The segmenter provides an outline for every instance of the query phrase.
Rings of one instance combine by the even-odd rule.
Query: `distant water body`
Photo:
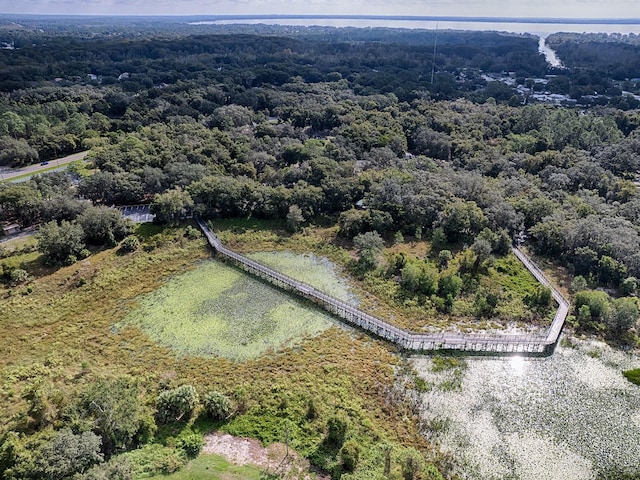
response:
[[[408,16],[398,17],[342,16],[219,16],[189,22],[195,25],[261,24],[295,26],[370,27],[402,28],[413,29],[440,29],[480,31],[501,31],[517,33],[528,33],[544,37],[556,32],[640,34],[640,19],[568,19],[467,17],[414,17]]]

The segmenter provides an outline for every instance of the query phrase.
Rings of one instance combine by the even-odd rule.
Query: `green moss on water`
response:
[[[280,290],[232,267],[215,261],[209,261],[202,264],[194,270],[173,278],[161,288],[139,299],[138,307],[125,318],[117,327],[127,325],[139,328],[159,343],[185,356],[218,356],[240,361],[249,359],[296,344],[336,324],[331,315]],[[345,284],[336,277],[331,264],[316,257],[307,257],[284,253],[261,254],[259,260],[274,266],[286,265],[285,274],[295,270],[305,272],[304,279],[315,286],[326,285],[330,293],[343,298],[349,297]]]

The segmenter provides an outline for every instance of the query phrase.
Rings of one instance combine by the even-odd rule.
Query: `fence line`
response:
[[[392,343],[404,350],[415,352],[423,352],[441,350],[457,350],[472,353],[521,353],[525,355],[551,355],[554,350],[569,309],[569,303],[558,290],[554,288],[537,266],[517,247],[513,247],[514,254],[541,284],[551,288],[552,294],[559,307],[552,324],[545,334],[518,335],[498,334],[472,334],[448,332],[421,334],[409,332],[360,310],[352,305],[321,292],[310,285],[296,280],[225,247],[218,238],[200,218],[196,220],[205,234],[210,245],[216,253],[229,260],[244,270],[277,286],[315,303],[343,320],[347,324],[354,326]]]

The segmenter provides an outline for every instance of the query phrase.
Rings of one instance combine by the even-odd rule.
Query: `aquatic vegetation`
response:
[[[610,478],[616,473],[640,474],[640,391],[636,386],[626,381],[621,372],[639,364],[638,356],[613,350],[602,343],[573,340],[570,347],[560,345],[553,357],[542,359],[527,359],[520,357],[493,359],[474,359],[467,362],[459,390],[431,389],[422,393],[425,407],[423,414],[427,425],[447,424],[447,428],[432,432],[432,438],[440,442],[444,450],[451,452],[460,459],[459,474],[463,479],[531,479],[550,478],[577,479]],[[432,359],[416,358],[413,362],[420,377],[430,384],[441,384],[461,373],[437,367]]]
[[[257,252],[246,255],[252,259],[283,273],[295,279],[309,284],[321,291],[338,299],[357,305],[358,301],[357,297],[349,291],[349,284],[339,276],[339,272],[335,264],[325,258],[310,254],[298,254],[291,252]]]
[[[161,288],[142,297],[137,308],[126,317],[117,327],[128,325],[138,327],[159,343],[168,346],[182,355],[203,356],[220,356],[239,361],[254,358],[270,351],[277,351],[338,324],[331,315],[272,286],[223,263],[208,260],[197,268],[175,277]],[[262,253],[253,257],[284,271],[345,300],[354,298],[348,293],[346,283],[338,278],[331,263],[317,257],[283,253]]]

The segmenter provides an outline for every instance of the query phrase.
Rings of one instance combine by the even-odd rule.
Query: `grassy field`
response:
[[[245,466],[239,466],[233,465],[228,462],[221,456],[209,454],[203,454],[191,461],[179,471],[168,475],[160,475],[148,478],[159,480],[161,479],[172,480],[202,480],[206,479],[215,480],[260,480],[265,478],[262,476],[263,470],[257,467],[249,465]]]
[[[216,429],[238,436],[256,438],[265,445],[288,438],[291,447],[326,470],[339,469],[339,452],[326,442],[328,420],[338,417],[347,419],[349,439],[360,446],[362,459],[369,458],[372,473],[381,466],[388,442],[398,451],[393,468],[399,470],[406,447],[415,447],[434,458],[441,458],[420,433],[406,389],[417,388],[404,360],[389,346],[357,331],[337,327],[338,323],[320,311],[226,265],[213,261],[204,239],[188,240],[184,227],[165,229],[146,223],[135,231],[143,245],[133,254],[122,254],[116,249],[99,251],[72,266],[56,269],[42,267],[37,253],[19,248],[2,262],[26,269],[32,278],[26,284],[2,290],[0,306],[3,340],[0,344],[0,435],[7,430],[33,431],[28,399],[35,386],[50,395],[51,417],[61,422],[62,414],[95,379],[129,374],[136,378],[151,409],[160,390],[191,383],[202,396],[209,390],[221,391],[233,400],[235,414],[227,421],[213,424],[196,417],[184,424],[161,427],[154,440],[169,450],[183,430],[201,434]],[[354,291],[366,309],[403,325],[433,324],[433,318],[422,319],[419,306],[398,306],[383,289],[378,296],[364,282],[339,280],[336,272],[346,271],[353,254],[335,237],[336,229],[320,228],[289,235],[275,222],[242,221],[221,223],[218,230],[223,242],[267,264],[341,298],[353,300]],[[520,297],[536,286],[508,256],[492,265],[488,280]],[[192,464],[193,472],[215,468],[204,458]],[[233,478],[231,470],[221,473],[222,478]],[[451,320],[438,315],[435,319],[443,324]]]

